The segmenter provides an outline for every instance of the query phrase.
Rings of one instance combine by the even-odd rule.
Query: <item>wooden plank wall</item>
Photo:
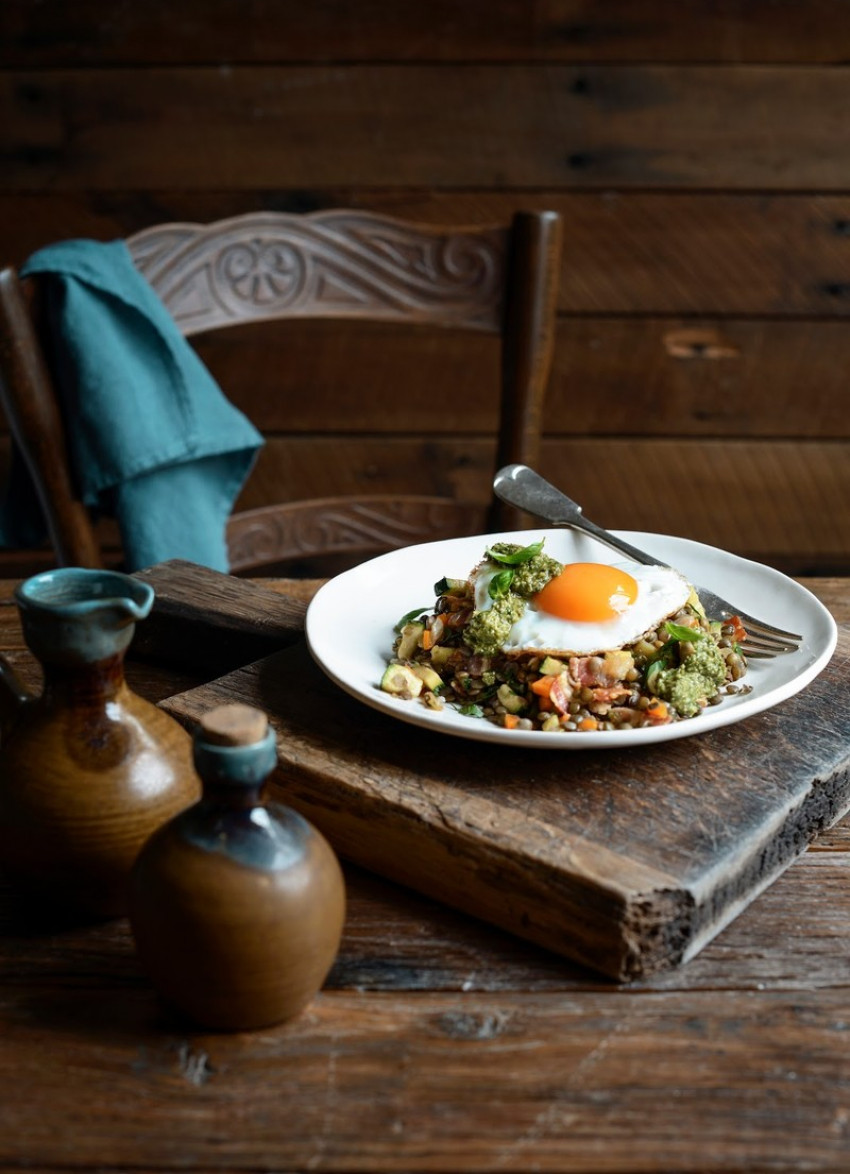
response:
[[[108,239],[172,219],[205,220],[258,208],[299,210],[348,205],[438,221],[502,221],[517,207],[556,208],[566,226],[556,354],[542,468],[604,525],[684,534],[798,573],[850,571],[850,24],[845,0],[717,0],[417,0],[403,5],[391,0],[146,0],[142,5],[103,0],[4,0],[0,7],[0,260],[17,264],[42,243],[71,235]],[[487,341],[467,336],[438,347],[375,330],[363,340],[343,328],[328,337],[302,325],[273,334],[232,329],[198,344],[228,394],[256,420],[270,439],[242,504],[357,489],[486,495],[495,415],[485,388],[497,361]],[[331,371],[340,351],[347,356],[353,384],[343,391]]]

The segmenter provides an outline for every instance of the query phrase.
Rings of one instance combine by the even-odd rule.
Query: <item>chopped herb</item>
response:
[[[462,716],[483,717],[484,713],[482,707],[476,704],[469,704],[458,707],[458,711]]]
[[[678,641],[693,641],[702,638],[705,633],[699,628],[694,629],[686,626],[677,624],[672,621],[665,621],[664,628],[673,640]]]
[[[402,616],[394,626],[394,631],[399,634],[404,626],[409,622],[415,619],[419,619],[425,616],[430,610],[428,606],[414,609]]]

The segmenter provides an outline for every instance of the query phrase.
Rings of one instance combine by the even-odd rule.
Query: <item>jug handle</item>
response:
[[[7,658],[0,653],[0,734],[5,735],[11,728],[24,704],[32,700],[32,696],[22,682],[18,674]]]

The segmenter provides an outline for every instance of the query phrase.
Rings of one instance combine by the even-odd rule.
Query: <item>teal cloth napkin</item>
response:
[[[33,253],[20,272],[41,275],[56,369],[74,470],[84,503],[96,514],[116,517],[122,538],[127,571],[172,558],[182,558],[223,571],[229,570],[225,538],[226,520],[263,441],[253,424],[227,400],[152,288],[138,272],[124,243],[69,240]],[[17,460],[0,520],[0,543],[28,546],[46,531],[35,493]]]

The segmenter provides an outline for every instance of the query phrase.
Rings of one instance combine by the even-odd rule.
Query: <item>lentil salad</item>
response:
[[[526,583],[536,591],[563,566],[541,554],[540,542],[529,547],[514,545],[488,551],[467,579],[441,579],[435,586],[435,604],[406,614],[397,624],[392,656],[382,677],[382,690],[437,710],[449,705],[462,714],[510,729],[571,733],[651,727],[691,719],[729,694],[750,692],[742,680],[748,668],[740,645],[746,634],[736,617],[722,624],[708,618],[692,588],[685,604],[634,641],[620,647],[577,656],[554,649],[507,652],[473,634],[481,627],[481,614],[475,606],[474,580],[484,564],[495,567],[503,613],[515,615]]]

